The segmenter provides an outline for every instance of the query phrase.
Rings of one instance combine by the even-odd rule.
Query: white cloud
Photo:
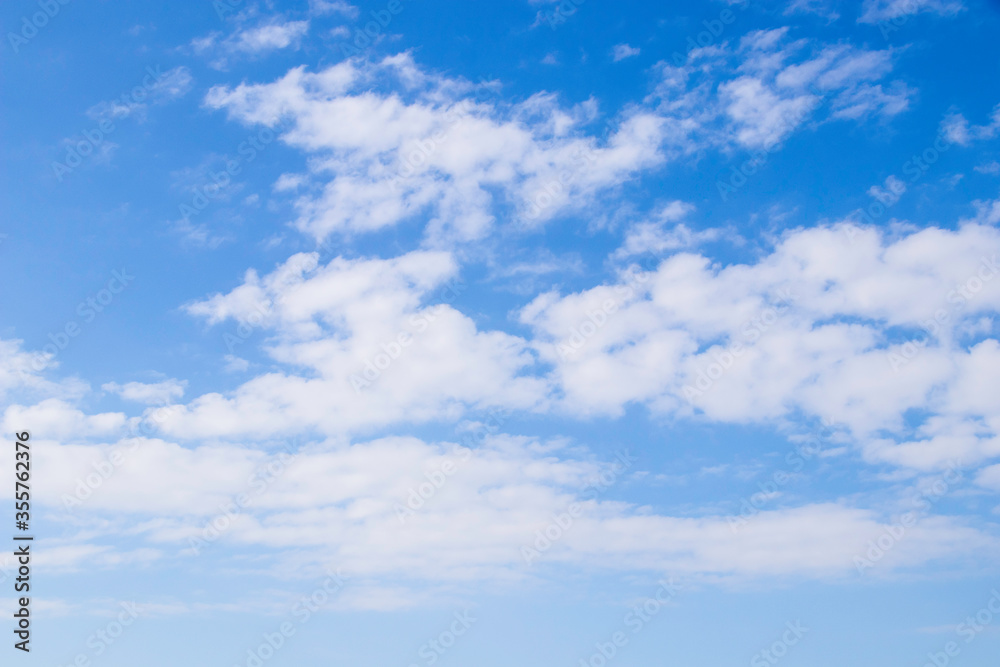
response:
[[[357,17],[360,11],[356,6],[352,5],[344,0],[310,0],[310,13],[313,15],[322,16],[334,14],[338,14],[352,19]]]
[[[253,57],[288,48],[298,49],[304,36],[308,33],[310,25],[309,20],[289,21],[276,16],[252,27],[240,27],[224,39],[218,30],[191,41],[191,48],[196,54],[212,56],[210,64],[215,69],[226,69],[232,57]]]
[[[603,147],[592,137],[580,135],[576,129],[593,117],[592,103],[563,109],[552,95],[540,94],[510,108],[500,104],[486,84],[477,85],[422,72],[405,53],[373,64],[348,60],[313,75],[297,68],[275,83],[212,88],[205,100],[209,107],[222,108],[246,123],[272,123],[283,117],[294,123],[282,140],[315,155],[313,177],[324,183],[322,194],[300,197],[298,228],[320,240],[333,233],[374,231],[420,215],[430,215],[427,232],[430,239],[476,239],[486,234],[494,223],[493,189],[500,188],[510,194],[523,226],[537,225],[569,206],[582,207],[601,190],[613,186],[641,168],[660,163],[661,123],[654,115],[637,110],[626,115]],[[370,85],[373,79],[395,81],[396,93],[375,93]]]
[[[296,174],[286,173],[281,175],[275,183],[273,188],[276,192],[293,191],[299,189],[302,185],[306,183],[308,176],[303,174]]]
[[[995,225],[1000,224],[1000,198],[993,200],[974,200],[973,205],[976,210],[976,215],[970,219],[962,221],[966,223],[975,223],[985,225]]]
[[[218,548],[237,553],[268,549],[264,562],[307,572],[333,561],[374,588],[399,587],[384,603],[419,598],[420,591],[475,587],[526,579],[565,567],[682,573],[716,580],[787,576],[829,579],[856,575],[854,559],[886,530],[892,508],[863,508],[861,498],[795,506],[781,496],[737,533],[717,510],[679,516],[584,492],[603,465],[569,443],[495,434],[474,440],[471,447],[401,436],[357,441],[353,433],[436,420],[457,422],[489,407],[577,415],[617,414],[629,403],[645,404],[656,415],[727,422],[779,422],[794,415],[835,420],[860,457],[909,469],[932,470],[953,460],[970,467],[1000,458],[1000,403],[993,388],[1000,368],[1000,343],[990,337],[962,338],[964,324],[1000,309],[1000,280],[985,279],[1000,250],[997,228],[968,223],[953,231],[931,228],[890,238],[875,229],[843,225],[789,231],[770,252],[750,263],[721,265],[691,252],[674,254],[646,273],[623,273],[621,281],[565,295],[544,293],[517,313],[530,338],[482,329],[445,299],[460,270],[454,254],[424,249],[389,259],[333,259],[323,264],[316,253],[297,254],[265,276],[250,270],[237,288],[187,305],[187,312],[215,324],[232,322],[255,329],[277,368],[226,393],[201,395],[155,418],[161,437],[117,438],[135,420],[118,413],[88,415],[64,398],[6,407],[5,430],[45,423],[45,434],[33,439],[33,454],[46,474],[37,480],[37,500],[80,531],[51,545],[48,567],[64,570],[151,564],[181,555],[234,495],[253,493],[254,503],[230,518]],[[985,560],[996,554],[997,538],[952,517],[926,516],[878,564],[886,574],[940,561]],[[576,501],[583,512],[529,567],[521,550]],[[951,316],[905,364],[895,370],[887,358],[942,308]],[[106,389],[136,400],[179,398],[180,381],[107,385]],[[398,508],[448,461],[456,468],[403,522]],[[80,506],[67,511],[62,505],[95,470],[102,479]],[[680,225],[692,205],[674,201],[660,211],[660,223]],[[294,438],[296,455],[263,480],[275,450]],[[556,349],[589,321],[593,327],[575,353],[564,357]],[[948,292],[978,276],[981,282],[959,308]],[[379,373],[360,391],[353,390],[350,375],[364,376],[367,359]],[[978,483],[991,489],[996,483],[995,464],[978,473]],[[16,364],[26,361],[16,343],[1,347]],[[732,342],[744,343],[743,354],[724,359]],[[393,348],[402,331],[411,334],[410,344]],[[911,424],[903,417],[915,412],[926,416]],[[0,475],[10,473],[10,460],[2,459]],[[595,318],[609,299],[618,305]]]
[[[406,53],[372,63],[352,59],[313,74],[297,67],[275,82],[211,88],[204,102],[247,124],[291,123],[281,140],[309,154],[312,186],[295,200],[298,229],[322,241],[333,234],[372,232],[413,219],[427,219],[425,233],[431,246],[480,239],[491,233],[500,214],[512,225],[529,229],[568,212],[586,210],[629,178],[699,150],[774,147],[812,117],[821,122],[824,108],[829,118],[861,120],[870,116],[891,117],[905,109],[910,91],[901,82],[882,82],[892,69],[892,52],[860,49],[848,45],[818,46],[803,56],[804,40],[789,43],[786,30],[752,33],[737,50],[720,48],[710,57],[721,79],[709,84],[701,80],[709,68],[693,63],[679,69],[661,63],[657,71],[663,79],[652,96],[607,123],[608,135],[600,139],[591,127],[599,115],[595,100],[565,108],[553,94],[541,92],[517,104],[504,104],[494,95],[495,85],[448,78],[420,69]]]
[[[956,111],[950,112],[941,123],[941,132],[949,142],[965,146],[977,141],[988,140],[1000,134],[1000,105],[997,105],[992,112],[989,125],[970,126],[969,121],[960,113]]]
[[[704,242],[714,241],[721,236],[722,230],[716,229],[693,231],[682,223],[667,230],[662,222],[646,222],[636,224],[630,228],[622,245],[614,254],[615,259],[621,259],[647,253],[662,255],[671,251],[682,249],[692,248]]]
[[[532,343],[543,361],[553,364],[562,408],[576,414],[620,414],[627,403],[645,403],[655,412],[733,422],[778,421],[801,413],[840,422],[863,444],[868,458],[919,468],[934,468],[953,458],[972,464],[1000,455],[1000,407],[976,377],[1000,369],[995,340],[963,337],[966,324],[1000,310],[1000,279],[996,280],[1000,235],[994,227],[968,224],[953,232],[929,228],[890,242],[873,229],[846,225],[789,232],[773,252],[755,264],[718,267],[704,257],[685,253],[674,255],[649,272],[625,272],[619,282],[568,295],[544,294],[522,310],[520,320],[534,329]],[[914,409],[930,414],[918,429],[907,428],[903,416]],[[869,438],[888,431],[895,439]]]
[[[806,94],[784,99],[767,87],[760,79],[752,77],[743,77],[720,86],[721,97],[725,100],[727,114],[737,129],[737,141],[747,147],[770,147],[784,139],[815,107],[817,100],[814,96]]]
[[[568,107],[546,91],[514,104],[475,95],[495,88],[425,72],[406,53],[375,63],[347,61],[314,73],[297,67],[271,83],[212,88],[204,103],[250,125],[291,121],[281,140],[309,154],[308,173],[281,175],[274,191],[295,193],[299,229],[316,238],[378,230],[416,217],[429,219],[424,249],[389,258],[296,254],[265,275],[250,269],[234,288],[188,303],[184,310],[209,325],[253,333],[270,360],[269,369],[230,390],[200,394],[154,419],[160,436],[118,440],[139,418],[119,413],[85,414],[64,386],[44,379],[54,360],[0,340],[0,390],[21,402],[5,407],[5,429],[46,424],[34,451],[46,474],[38,479],[39,500],[59,514],[63,499],[117,451],[128,452],[79,509],[55,519],[102,526],[104,534],[145,543],[138,549],[116,551],[85,531],[48,549],[51,568],[146,563],[181,552],[228,499],[253,488],[283,439],[310,438],[223,536],[227,549],[266,549],[299,564],[339,563],[364,577],[435,582],[505,581],[532,576],[519,551],[559,513],[579,501],[585,512],[538,563],[672,572],[709,577],[801,576],[831,578],[855,572],[853,558],[886,529],[889,513],[861,507],[861,499],[782,507],[761,513],[738,534],[718,511],[677,515],[612,499],[583,499],[586,484],[602,465],[566,442],[494,434],[470,449],[408,437],[363,438],[401,426],[462,421],[492,408],[582,418],[621,414],[630,405],[643,405],[659,418],[778,424],[794,417],[834,419],[859,457],[916,471],[940,467],[953,459],[973,467],[1000,457],[1000,403],[994,390],[1000,355],[990,322],[1000,305],[998,203],[979,202],[976,218],[949,230],[934,228],[894,235],[846,224],[791,230],[749,262],[723,264],[691,249],[725,234],[717,229],[694,231],[685,223],[694,206],[679,200],[627,228],[613,267],[645,254],[671,255],[643,272],[625,266],[613,283],[543,294],[516,310],[514,323],[486,325],[458,307],[463,254],[447,242],[480,239],[492,231],[500,207],[537,212],[524,226],[591,205],[630,176],[699,150],[774,147],[804,124],[898,114],[906,108],[910,90],[890,80],[894,52],[789,40],[788,30],[754,32],[739,43],[693,53],[686,67],[660,66],[657,92],[615,119],[605,140],[595,135],[596,100]],[[996,553],[997,539],[948,517],[928,517],[886,557],[886,570],[925,564],[938,558]],[[306,21],[269,24],[203,43],[204,49],[251,53],[295,46],[308,27]],[[152,404],[182,399],[186,382],[173,379],[157,383],[106,383],[103,388],[130,401]],[[398,504],[452,459],[459,468],[405,523],[399,521]],[[539,251],[532,261],[506,263],[496,276],[539,275],[579,263]],[[892,176],[868,192],[881,200],[899,198],[906,186]],[[250,362],[230,353],[222,359],[230,372],[250,371]],[[981,485],[996,486],[995,465],[978,473]],[[313,11],[349,12],[338,3],[312,3]],[[955,120],[956,137],[985,134]]]
[[[743,37],[735,50],[727,46],[692,50],[684,67],[675,67],[660,63],[663,81],[652,98],[660,100],[659,109],[679,131],[677,135],[695,138],[689,150],[703,143],[722,147],[775,148],[802,125],[830,120],[863,120],[870,117],[890,118],[904,111],[913,92],[900,81],[883,81],[893,70],[893,51],[861,49],[848,44],[827,45],[811,43],[807,40],[789,40],[789,29],[754,31]]]
[[[277,22],[242,31],[233,36],[232,41],[228,42],[231,49],[238,52],[253,53],[258,53],[282,49],[292,46],[297,47],[299,42],[309,29],[309,21],[289,21],[287,22]]]
[[[471,319],[449,305],[466,286],[459,280],[457,263],[448,252],[415,251],[390,260],[337,258],[320,267],[315,254],[297,254],[270,275],[260,277],[251,270],[238,288],[189,305],[187,311],[216,324],[230,319],[273,335],[267,350],[275,361],[300,370],[300,374],[273,373],[255,378],[228,395],[210,394],[198,397],[163,423],[164,432],[183,437],[233,437],[268,438],[277,433],[317,429],[332,436],[367,430],[397,422],[425,421],[459,413],[467,408],[500,405],[528,409],[542,402],[547,392],[545,379],[521,375],[535,363],[524,340],[498,331],[479,331]]]
[[[445,300],[459,270],[450,253],[420,251],[389,260],[336,260],[319,267],[315,255],[297,255],[263,279],[250,271],[241,287],[188,306],[188,311],[215,324],[229,319],[267,332],[269,355],[299,373],[274,372],[251,380],[227,395],[209,394],[196,398],[163,424],[164,433],[177,437],[268,438],[277,434],[316,430],[335,437],[387,424],[428,421],[494,405],[514,409],[616,415],[629,403],[647,404],[654,412],[735,422],[778,422],[798,412],[839,422],[862,443],[868,458],[919,468],[939,467],[952,457],[973,464],[1000,454],[1000,441],[977,426],[946,447],[940,429],[981,423],[1000,430],[1000,412],[973,378],[1000,365],[994,342],[979,321],[1000,309],[1000,280],[994,280],[1000,236],[993,226],[966,222],[957,232],[931,228],[888,239],[875,230],[846,224],[789,232],[772,253],[752,264],[715,267],[708,258],[689,253],[676,253],[648,272],[625,270],[618,282],[567,295],[544,293],[520,310],[519,319],[533,332],[530,338],[481,329]],[[654,244],[667,251],[716,237],[677,226],[670,231],[654,225],[633,227],[615,258],[622,259]],[[929,415],[918,427],[907,427],[903,416],[917,409]],[[686,206],[675,202],[664,209],[665,220],[683,216]],[[738,360],[728,349],[741,344]]]
[[[224,358],[225,362],[225,371],[233,373],[249,371],[250,364],[248,360],[239,357],[228,353]]]
[[[59,366],[56,360],[57,351],[54,344],[49,346],[54,352],[30,352],[23,349],[23,341],[0,339],[0,398],[8,399],[15,395],[58,397],[67,397],[78,396],[87,390],[86,384],[74,379],[68,379],[58,383],[45,378],[46,372]]]
[[[148,69],[140,84],[117,99],[98,103],[87,111],[89,116],[98,120],[104,119],[115,120],[135,115],[143,118],[150,105],[163,105],[182,97],[190,91],[193,85],[193,78],[188,67],[179,66],[164,72],[159,71],[159,67]]]
[[[614,46],[612,52],[613,61],[618,62],[625,59],[639,55],[641,51],[639,47],[633,47],[626,43],[622,43]]]
[[[920,13],[929,13],[947,17],[952,17],[963,11],[966,6],[959,0],[864,0],[862,15],[858,18],[858,23],[875,23],[907,17]]]
[[[126,401],[138,402],[152,405],[156,404],[163,405],[183,396],[187,382],[171,379],[157,383],[150,383],[130,382],[123,385],[113,382],[102,385],[103,390],[116,394]]]
[[[718,229],[709,229],[698,231],[693,231],[681,222],[668,229],[666,225],[681,220],[694,210],[694,206],[678,199],[666,205],[653,220],[639,222],[629,227],[622,245],[613,255],[616,260],[649,253],[662,256],[673,250],[692,248],[702,243],[718,239],[723,231]]]
[[[180,66],[168,71],[161,76],[152,87],[154,97],[165,100],[170,100],[178,98],[184,95],[191,89],[192,83],[192,78],[189,71],[186,67]]]
[[[884,181],[884,187],[875,185],[869,188],[868,194],[882,203],[886,207],[894,205],[906,191],[906,184],[895,176],[891,175]]]
[[[394,437],[342,446],[308,448],[289,458],[233,446],[186,447],[145,437],[120,443],[121,463],[85,501],[67,510],[63,502],[94,469],[93,463],[110,459],[112,446],[63,445],[40,440],[33,451],[46,476],[39,478],[35,501],[49,508],[53,519],[77,525],[77,534],[47,544],[39,567],[68,571],[90,567],[122,567],[186,555],[214,566],[217,550],[239,553],[267,549],[272,555],[257,558],[258,566],[279,569],[291,563],[303,574],[334,562],[362,584],[376,588],[398,586],[403,599],[426,587],[456,586],[462,591],[536,577],[568,567],[660,572],[717,580],[771,577],[838,578],[857,575],[855,558],[886,530],[889,521],[877,512],[835,502],[762,511],[737,532],[720,514],[675,517],[607,498],[594,488],[603,474],[623,478],[632,473],[589,458],[573,457],[563,445],[510,436],[489,436],[473,449],[452,443],[427,443],[412,437]],[[950,518],[930,516],[911,528],[877,565],[884,574],[938,560],[985,559],[998,548],[997,539]],[[554,515],[564,524],[548,545],[537,536],[554,523]],[[128,535],[136,544],[130,551],[119,551],[104,543]],[[242,494],[250,498],[240,509],[232,501]],[[2,461],[0,471],[9,472],[9,461]]]
[[[836,8],[837,0],[792,0],[785,9],[784,14],[789,15],[800,13],[807,14],[815,14],[832,22],[838,19],[840,15]]]
[[[890,117],[901,113],[909,108],[909,101],[913,92],[905,84],[897,83],[885,90],[882,85],[862,84],[850,91],[840,94],[833,102],[833,117],[840,119],[858,119],[872,114],[876,114]]]
[[[1000,174],[1000,162],[994,160],[990,162],[979,165],[974,168],[977,172],[988,175],[996,175]]]
[[[5,432],[12,433],[27,430],[35,434],[44,433],[43,437],[70,440],[83,440],[93,437],[104,437],[121,434],[126,425],[126,416],[122,413],[103,413],[89,416],[65,400],[57,398],[48,398],[34,405],[28,406],[13,404],[6,408],[3,415],[3,424]]]

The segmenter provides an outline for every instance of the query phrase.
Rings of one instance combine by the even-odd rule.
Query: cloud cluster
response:
[[[869,459],[919,469],[942,467],[953,459],[972,466],[1000,454],[1000,406],[985,384],[1000,362],[993,317],[1000,307],[1000,232],[982,221],[967,221],[954,231],[929,228],[899,236],[848,223],[790,231],[758,261],[720,266],[705,255],[675,250],[718,235],[642,225],[627,233],[624,246],[610,256],[619,262],[642,256],[639,246],[675,253],[645,268],[624,264],[618,280],[570,294],[542,293],[518,310],[516,317],[531,335],[482,328],[453,304],[464,289],[455,255],[445,251],[415,251],[393,258],[335,258],[321,266],[316,253],[297,254],[263,278],[250,270],[241,286],[188,305],[187,311],[221,330],[245,327],[260,331],[268,353],[281,369],[255,377],[230,392],[204,394],[181,406],[161,424],[164,435],[183,438],[269,438],[279,433],[315,433],[337,438],[389,425],[440,421],[491,407],[579,416],[620,415],[630,403],[644,405],[655,413],[724,421],[778,423],[802,414],[843,424]],[[689,207],[677,201],[660,213],[663,221],[683,216]]]
[[[673,116],[689,117],[701,126],[717,130],[712,140],[725,147],[733,136],[738,146],[746,148],[770,148],[782,142],[803,124],[833,120],[863,120],[870,117],[889,118],[906,110],[913,91],[900,81],[884,81],[893,69],[894,51],[860,48],[847,43],[819,44],[803,39],[791,39],[788,27],[752,32],[742,37],[735,49],[726,44],[695,49],[688,53],[687,63],[681,66],[663,65],[663,82],[657,90],[661,109]],[[720,76],[720,70],[733,74]]]
[[[182,437],[269,437],[277,433],[314,430],[330,435],[364,431],[395,423],[437,420],[475,408],[498,406],[530,409],[545,400],[545,380],[521,374],[535,362],[525,341],[500,331],[479,331],[473,320],[450,305],[464,288],[453,256],[444,251],[416,251],[391,259],[335,259],[320,267],[316,253],[296,255],[264,278],[248,272],[245,282],[234,290],[188,305],[188,311],[214,324],[226,321],[255,326],[272,335],[267,349],[274,359],[294,372],[265,374],[245,383],[229,396],[208,393],[183,406],[162,425],[165,433]]]
[[[405,604],[427,587],[465,590],[535,577],[565,566],[667,572],[711,579],[745,579],[749,577],[836,578],[855,575],[855,557],[889,528],[888,518],[838,502],[764,511],[738,533],[724,516],[673,517],[591,493],[613,469],[606,463],[573,455],[562,443],[495,435],[471,450],[455,443],[430,443],[411,437],[390,437],[343,447],[313,446],[284,458],[234,445],[206,445],[191,449],[162,440],[144,438],[116,445],[73,445],[35,439],[34,455],[47,474],[38,480],[37,498],[56,518],[62,516],[79,531],[44,545],[48,560],[38,565],[53,570],[72,570],[86,562],[88,567],[119,567],[127,563],[206,558],[223,559],[262,547],[272,554],[264,561],[276,568],[293,563],[305,573],[335,563],[375,590],[391,589],[397,604]],[[978,557],[997,551],[997,540],[953,518],[935,517],[920,522],[879,564],[885,573],[947,559]],[[82,501],[71,501],[82,481],[99,473],[106,476]],[[115,467],[105,472],[116,448],[125,452]]]
[[[845,424],[871,459],[920,468],[943,466],[953,459],[972,465],[1000,454],[1000,404],[984,384],[986,375],[1000,371],[993,317],[1000,307],[1000,236],[995,227],[969,223],[955,231],[929,228],[892,241],[876,229],[844,224],[789,232],[769,255],[752,264],[715,265],[704,255],[677,253],[650,271],[629,271],[616,283],[566,295],[542,294],[520,312],[521,321],[534,329],[532,344],[542,360],[553,365],[552,379],[562,408],[581,414],[620,414],[630,402],[644,403],[657,412],[735,422],[772,421],[804,414]],[[916,427],[908,416],[916,411],[929,413]]]
[[[428,237],[472,240],[485,235],[493,224],[497,204],[491,191],[499,188],[511,196],[515,220],[527,227],[550,217],[577,193],[585,195],[617,183],[640,167],[658,162],[659,121],[641,110],[626,114],[604,146],[598,147],[593,137],[581,136],[578,128],[593,119],[595,111],[591,103],[564,110],[552,95],[538,94],[518,104],[506,105],[492,95],[493,84],[449,79],[421,71],[405,53],[374,64],[349,60],[314,74],[297,67],[275,83],[212,88],[205,100],[209,107],[222,108],[245,123],[273,125],[283,118],[294,124],[282,140],[315,156],[310,168],[317,184],[297,201],[299,229],[321,240],[331,234],[373,231],[411,219],[426,219]],[[388,84],[391,92],[372,91],[374,82]]]
[[[808,120],[886,118],[905,110],[912,91],[901,82],[882,83],[892,70],[893,52],[862,49],[848,44],[821,45],[790,39],[787,29],[751,33],[737,45],[696,49],[683,66],[658,65],[655,94],[604,122],[594,100],[567,108],[551,93],[541,92],[515,104],[501,101],[494,82],[473,83],[424,71],[405,53],[375,63],[352,59],[314,73],[298,67],[272,83],[217,86],[209,91],[205,104],[249,125],[291,124],[281,139],[310,156],[310,180],[296,200],[297,228],[321,241],[332,235],[372,232],[407,221],[422,221],[430,244],[481,239],[499,223],[529,229],[568,211],[580,211],[633,175],[662,166],[669,161],[708,148],[741,148],[769,147],[781,141]]]

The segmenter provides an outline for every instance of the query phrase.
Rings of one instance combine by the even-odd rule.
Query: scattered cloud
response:
[[[614,62],[618,62],[625,59],[640,55],[640,49],[637,47],[633,47],[627,44],[623,43],[615,46],[612,51],[612,54]]]
[[[101,102],[88,109],[87,115],[98,121],[105,119],[115,121],[136,115],[142,120],[150,106],[157,106],[166,104],[182,97],[190,91],[193,85],[193,78],[188,67],[178,66],[163,73],[158,66],[148,68],[138,85],[127,92],[117,99]]]
[[[183,396],[187,382],[171,379],[156,383],[148,383],[132,382],[122,385],[113,382],[102,385],[103,390],[117,395],[127,401],[143,403],[151,405],[156,404],[160,405],[168,403]]]
[[[886,207],[894,205],[906,191],[906,184],[894,175],[891,175],[885,179],[884,186],[873,186],[868,190],[868,194],[882,203]]]
[[[858,23],[877,23],[924,13],[934,14],[946,17],[953,17],[966,9],[962,0],[864,0],[862,15],[858,18]]]
[[[357,7],[343,0],[310,0],[310,14],[314,16],[340,15],[350,19],[354,19],[359,15],[360,11]]]
[[[308,33],[310,25],[308,20],[289,21],[274,17],[262,23],[252,26],[240,27],[227,37],[216,31],[191,41],[191,47],[195,54],[212,58],[210,65],[216,69],[226,69],[233,57],[258,57],[272,52],[290,48],[298,49],[304,36]]]
[[[960,113],[956,111],[950,112],[942,122],[941,127],[942,134],[951,142],[963,146],[967,146],[977,141],[990,140],[1000,132],[1000,105],[996,105],[991,115],[989,125],[970,126],[969,121]]]
[[[990,175],[996,175],[1000,174],[1000,162],[994,160],[990,162],[979,165],[973,168],[979,173]]]
[[[800,14],[813,14],[832,22],[840,18],[840,14],[838,10],[838,0],[792,0],[786,8],[784,13],[787,15]]]

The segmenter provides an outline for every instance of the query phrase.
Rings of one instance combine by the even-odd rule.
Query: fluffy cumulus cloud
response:
[[[258,376],[229,395],[213,394],[198,397],[163,423],[165,432],[179,436],[266,437],[291,430],[314,429],[330,434],[354,432],[393,423],[436,420],[465,409],[504,406],[529,410],[543,403],[547,393],[545,379],[522,374],[535,363],[526,341],[499,331],[480,331],[472,320],[450,304],[467,288],[450,253],[439,251],[416,251],[391,259],[335,259],[321,267],[315,254],[299,254],[262,279],[250,271],[241,287],[188,306],[188,311],[213,323],[229,321],[235,335],[257,329],[269,337],[268,352],[291,371]]]
[[[929,229],[892,241],[873,229],[848,224],[791,232],[759,262],[719,267],[704,255],[681,251],[647,270],[633,264],[623,268],[620,281],[572,294],[543,293],[521,308],[517,318],[533,332],[529,338],[497,330],[483,330],[451,303],[465,288],[452,255],[441,251],[415,251],[393,259],[335,259],[321,267],[315,254],[299,254],[263,278],[250,271],[240,287],[189,305],[187,310],[214,325],[260,332],[273,359],[289,370],[256,377],[228,394],[206,394],[184,405],[163,424],[164,433],[177,437],[270,437],[279,432],[315,430],[333,436],[406,421],[430,421],[487,408],[619,415],[629,403],[647,404],[653,411],[739,422],[779,419],[800,412],[841,423],[863,443],[868,456],[918,468],[941,466],[953,458],[974,464],[996,454],[1000,411],[975,374],[994,367],[998,357],[990,318],[1000,305],[1000,280],[996,280],[1000,239],[995,227],[969,222],[956,231]],[[694,242],[680,227],[672,237],[654,237],[668,250]],[[938,435],[958,423],[969,424],[968,435],[945,444]],[[642,226],[626,236],[626,251],[612,254],[620,260],[635,255],[636,233],[653,234]],[[904,416],[913,409],[933,412],[916,430]],[[682,215],[684,206],[675,202],[661,216]],[[897,434],[898,443],[877,436],[887,429]]]
[[[591,103],[563,109],[553,95],[540,94],[513,105],[502,103],[490,82],[473,83],[440,77],[420,70],[409,55],[400,55],[372,64],[349,60],[314,74],[296,68],[274,83],[212,88],[205,101],[212,108],[223,108],[243,122],[273,125],[289,119],[293,127],[282,135],[287,143],[317,157],[312,163],[315,187],[297,200],[299,229],[321,240],[331,234],[373,231],[413,218],[426,217],[429,237],[471,239],[482,237],[494,223],[496,188],[508,193],[515,209],[515,224],[531,227],[571,203],[576,195],[587,198],[643,167],[658,163],[662,128],[657,116],[640,110],[625,114],[603,146],[580,131],[581,126],[593,120],[596,111]],[[371,90],[375,80],[391,83],[394,92],[380,93]]]
[[[995,227],[969,223],[955,231],[929,228],[891,242],[875,229],[845,224],[791,232],[760,262],[719,267],[705,256],[680,252],[647,271],[632,265],[616,283],[566,295],[550,293],[539,296],[521,311],[521,320],[535,331],[532,343],[541,358],[554,366],[552,381],[558,387],[557,402],[563,409],[582,414],[620,414],[629,402],[645,403],[654,411],[736,422],[777,420],[803,413],[844,425],[870,458],[918,468],[944,467],[953,460],[972,465],[1000,455],[1000,404],[984,383],[1000,362],[992,318],[1000,306],[1000,236]],[[915,426],[906,416],[915,410],[930,416]]]
[[[297,228],[321,240],[331,235],[376,231],[409,220],[424,220],[430,243],[483,238],[503,219],[504,224],[529,229],[567,211],[580,211],[631,176],[705,148],[729,149],[734,146],[759,149],[777,144],[809,120],[888,118],[906,109],[911,91],[900,81],[886,81],[894,65],[892,50],[866,50],[848,44],[811,45],[782,29],[751,34],[735,47],[692,50],[685,65],[658,65],[660,81],[651,97],[611,118],[602,115],[595,101],[565,107],[554,94],[539,93],[514,104],[501,99],[496,82],[471,82],[430,73],[417,66],[409,54],[388,57],[375,64],[351,59],[315,73],[297,67],[275,82],[214,87],[204,102],[247,124],[274,127],[288,122],[282,140],[310,155],[310,183],[299,182]],[[706,72],[713,71],[714,83],[705,85]]]
[[[50,398],[29,406],[15,404],[10,406],[4,411],[3,424],[6,432],[15,433],[25,431],[30,424],[45,424],[46,433],[53,437],[62,438],[81,438],[111,436],[121,433],[126,425],[126,415],[122,413],[104,413],[89,415],[65,400]]]

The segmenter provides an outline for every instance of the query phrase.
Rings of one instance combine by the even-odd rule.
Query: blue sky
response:
[[[769,665],[988,666],[999,648],[1000,335],[1000,87],[1000,3],[969,0],[905,0],[663,3],[529,0],[488,4],[395,0],[169,4],[55,1],[5,3],[0,60],[4,176],[0,252],[6,271],[0,318],[0,397],[5,438],[28,429],[33,447],[33,651],[13,659],[32,665],[529,665]],[[3,615],[14,612],[12,556],[0,557]],[[13,455],[0,459],[4,480],[13,477]]]

